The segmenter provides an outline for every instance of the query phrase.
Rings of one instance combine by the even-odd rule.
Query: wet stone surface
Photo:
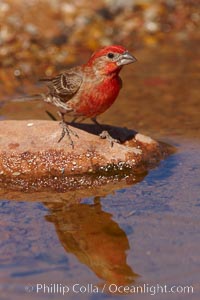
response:
[[[123,141],[122,144],[115,143],[112,148],[109,141],[100,139],[95,133],[96,127],[92,125],[83,125],[84,129],[88,128],[93,134],[79,128],[73,128],[77,133],[80,138],[74,137],[74,148],[73,150],[66,136],[59,144],[58,141],[61,130],[59,122],[45,121],[1,121],[0,138],[0,182],[3,187],[27,190],[40,190],[49,188],[62,191],[71,188],[90,186],[92,181],[96,185],[105,184],[105,180],[112,179],[117,176],[120,178],[126,177],[129,173],[142,174],[150,168],[158,164],[161,159],[173,152],[172,147],[157,142],[136,132],[123,128],[107,127],[115,130],[114,135],[118,134]]]

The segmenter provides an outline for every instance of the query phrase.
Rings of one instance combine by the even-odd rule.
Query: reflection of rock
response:
[[[98,176],[94,178],[88,178],[88,185],[90,181],[90,188],[83,187],[79,189],[75,188],[71,189],[67,186],[61,186],[59,190],[63,190],[66,192],[59,193],[51,190],[47,191],[42,191],[30,192],[30,193],[12,190],[4,189],[0,188],[0,198],[3,199],[18,201],[43,202],[54,202],[52,203],[65,201],[70,204],[79,203],[82,198],[97,196],[104,197],[105,195],[112,194],[117,190],[128,187],[141,181],[147,173],[142,173],[144,174],[139,174],[135,175],[131,174],[125,178],[123,178],[116,180],[109,180],[105,177],[105,182],[102,186],[102,180],[98,183]]]
[[[96,198],[95,205],[90,205],[82,204],[78,205],[74,205],[67,208],[64,203],[50,204],[47,205],[51,212],[51,214],[46,219],[55,225],[58,236],[63,246],[67,252],[72,253],[77,257],[80,262],[86,265],[100,278],[108,282],[125,284],[133,282],[138,275],[132,271],[132,269],[126,264],[126,253],[129,248],[128,240],[123,230],[119,227],[117,223],[112,220],[112,214],[102,211],[99,201]]]
[[[98,172],[98,183],[105,183],[105,178],[112,177],[121,174],[121,178],[131,172],[140,173],[155,165],[164,156],[169,153],[169,149],[154,141],[150,138],[143,136],[131,130],[120,128],[105,126],[114,138],[120,138],[123,144],[115,144],[112,148],[109,141],[100,139],[96,134],[99,133],[95,125],[81,124],[72,129],[78,133],[79,138],[73,136],[75,149],[72,149],[66,137],[59,143],[57,142],[61,133],[61,129],[58,122],[48,121],[35,121],[1,121],[0,132],[0,178],[1,186],[33,190],[38,190],[49,189],[62,191],[62,186],[69,188],[80,186],[91,186],[91,177]]]

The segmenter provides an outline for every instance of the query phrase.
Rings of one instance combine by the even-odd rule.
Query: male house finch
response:
[[[73,142],[69,133],[71,133],[77,136],[68,126],[64,118],[65,114],[74,117],[74,120],[80,117],[83,119],[90,118],[97,124],[96,117],[106,111],[113,103],[117,97],[122,85],[122,81],[118,74],[124,65],[132,63],[136,61],[136,58],[129,53],[125,48],[119,45],[113,45],[111,46],[105,47],[93,53],[88,62],[80,66],[74,67],[60,74],[53,78],[41,79],[41,80],[46,82],[49,89],[48,95],[43,96],[44,100],[58,107],[62,120],[62,134],[59,140],[60,142],[66,133],[69,138],[70,142],[73,148]]]
[[[96,119],[96,117],[108,109],[113,103],[117,97],[122,85],[122,81],[119,75],[119,73],[123,66],[135,62],[136,58],[129,53],[124,47],[117,45],[114,45],[105,47],[93,53],[87,63],[77,67],[72,68],[52,78],[39,79],[47,84],[49,91],[47,94],[37,94],[16,99],[10,99],[10,101],[15,102],[38,100],[42,99],[46,102],[50,103],[58,107],[59,111],[58,111],[62,119],[62,133],[58,142],[60,142],[67,133],[72,148],[75,147],[70,135],[71,133],[78,137],[78,135],[71,130],[64,118],[65,114],[74,117],[73,122],[79,118],[83,119],[90,118],[96,124],[100,126]],[[108,138],[111,142],[111,146],[115,141],[106,130],[99,135],[103,138]]]

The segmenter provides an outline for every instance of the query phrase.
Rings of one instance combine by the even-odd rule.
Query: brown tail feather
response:
[[[6,103],[9,102],[24,102],[38,100],[42,100],[44,99],[44,95],[41,93],[42,94],[38,94],[28,95],[16,98],[9,98],[2,101],[2,102]]]

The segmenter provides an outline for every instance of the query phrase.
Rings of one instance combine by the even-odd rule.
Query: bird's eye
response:
[[[114,58],[114,53],[111,53],[111,52],[107,54],[107,57],[111,59]]]

